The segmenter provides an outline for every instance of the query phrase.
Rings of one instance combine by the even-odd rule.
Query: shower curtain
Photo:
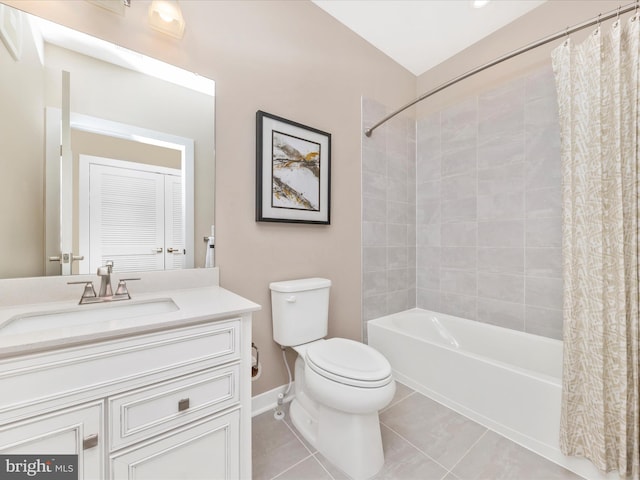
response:
[[[639,123],[638,110],[640,23],[638,14],[627,21],[617,21],[606,34],[599,28],[578,46],[569,39],[553,51],[552,59],[556,80],[560,115],[563,206],[564,347],[563,390],[560,441],[563,454],[588,457],[601,471],[617,471],[622,475],[637,479],[639,474],[639,392],[638,201]]]

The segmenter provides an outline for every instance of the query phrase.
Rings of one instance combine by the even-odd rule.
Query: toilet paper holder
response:
[[[258,348],[254,342],[252,342],[251,345],[252,370],[251,373],[252,378],[256,378],[259,375],[260,371],[259,356],[259,352]]]

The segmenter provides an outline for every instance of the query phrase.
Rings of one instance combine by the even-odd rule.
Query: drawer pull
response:
[[[83,441],[83,450],[86,450],[94,447],[97,446],[98,442],[98,434],[94,434],[84,438]]]
[[[185,398],[187,399],[181,399],[178,403],[178,409],[180,412],[189,409],[190,405],[190,401],[189,398]]]

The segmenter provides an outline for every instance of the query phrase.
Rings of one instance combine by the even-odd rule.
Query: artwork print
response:
[[[256,117],[256,221],[275,222],[329,224],[330,198],[330,155],[331,135],[320,130],[258,110]]]
[[[272,206],[276,208],[285,208],[300,209],[312,211],[319,211],[320,203],[320,170],[319,166],[320,154],[320,144],[296,137],[277,131],[273,131],[272,148]]]

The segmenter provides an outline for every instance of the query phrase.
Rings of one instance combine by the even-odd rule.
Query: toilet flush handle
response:
[[[295,303],[296,301],[296,296],[293,295],[286,298],[286,302],[291,303]]]

